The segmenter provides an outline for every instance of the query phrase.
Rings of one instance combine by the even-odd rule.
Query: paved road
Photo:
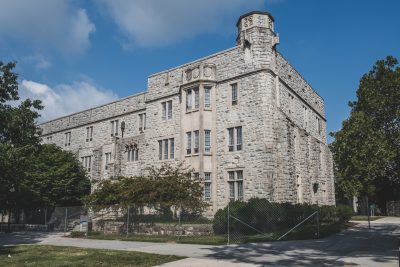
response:
[[[364,222],[341,233],[328,238],[315,240],[271,242],[223,246],[197,245],[159,243],[100,240],[76,239],[62,237],[62,234],[38,234],[28,233],[0,234],[0,245],[27,244],[43,244],[92,248],[99,248],[146,252],[162,254],[170,254],[189,257],[189,259],[163,265],[167,266],[219,266],[223,264],[230,266],[346,266],[399,266],[398,259],[398,248],[400,236],[400,218],[384,218],[371,223],[371,231],[368,230],[368,224]]]

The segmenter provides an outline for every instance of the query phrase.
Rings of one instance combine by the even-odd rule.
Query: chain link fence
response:
[[[21,209],[18,215],[14,215],[11,226],[13,231],[55,231],[62,232],[73,237],[79,237],[144,241],[157,241],[206,244],[232,244],[280,240],[320,238],[320,227],[339,222],[337,210],[334,206],[319,207],[315,205],[280,203],[272,203],[264,199],[251,199],[247,202],[239,201],[230,202],[225,208],[220,210],[212,217],[206,217],[201,214],[195,214],[184,211],[173,211],[169,209],[154,209],[130,207],[126,208],[111,208],[95,212],[82,207],[53,207]],[[0,230],[4,230],[7,224],[1,223]]]

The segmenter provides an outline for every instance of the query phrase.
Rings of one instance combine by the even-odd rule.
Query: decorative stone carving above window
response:
[[[189,83],[194,81],[205,80],[215,80],[216,76],[216,69],[214,64],[201,64],[187,69],[183,71],[183,83]]]

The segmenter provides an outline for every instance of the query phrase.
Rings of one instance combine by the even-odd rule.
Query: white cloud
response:
[[[19,41],[26,42],[26,45],[39,47],[44,50],[50,47],[61,51],[68,54],[78,54],[84,52],[90,45],[89,37],[95,30],[95,26],[89,19],[85,10],[74,6],[72,1],[64,0],[37,0],[33,1],[27,0],[13,0],[11,1],[0,1],[0,39],[4,40],[11,39]]]
[[[117,95],[111,91],[100,89],[85,81],[78,81],[71,84],[62,84],[58,85],[53,88],[45,84],[27,80],[23,80],[20,87],[21,91],[21,99],[25,99],[28,98],[41,100],[45,108],[40,112],[42,116],[40,119],[41,122],[50,120],[62,116],[107,103],[117,99]]]
[[[127,39],[129,44],[137,44],[143,46],[156,46],[176,42],[184,38],[189,38],[202,33],[219,32],[225,35],[226,29],[235,30],[235,19],[245,12],[255,10],[264,10],[264,2],[261,0],[205,0],[199,1],[177,0],[170,0],[166,1],[158,0],[100,0],[96,2],[101,9],[113,19]],[[229,21],[229,25],[225,24]]]
[[[42,55],[40,54],[35,54],[21,59],[25,62],[33,63],[36,70],[42,70],[51,67],[52,63]]]

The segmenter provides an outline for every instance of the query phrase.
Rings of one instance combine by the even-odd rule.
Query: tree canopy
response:
[[[175,166],[164,164],[160,167],[152,167],[147,170],[147,175],[135,177],[120,177],[113,181],[107,180],[100,182],[97,189],[86,199],[87,205],[96,210],[107,208],[139,208],[148,207],[160,211],[175,209],[196,213],[200,212],[205,206],[203,199],[203,188],[200,179],[192,176],[192,169],[184,167],[182,163]]]
[[[344,121],[340,131],[332,133],[334,140],[330,146],[333,153],[335,165],[335,173],[337,180],[337,190],[340,195],[347,198],[354,196],[369,196],[374,201],[379,203],[381,207],[385,206],[386,201],[400,199],[400,70],[397,59],[390,56],[383,60],[378,60],[371,70],[361,78],[357,94],[357,100],[349,103],[351,110],[349,118]]]
[[[53,145],[42,145],[40,136],[41,131],[37,124],[39,112],[43,107],[41,101],[28,99],[20,101],[18,89],[18,76],[13,71],[16,65],[15,61],[5,64],[0,61],[0,185],[0,211],[5,210],[9,212],[17,207],[21,208],[29,206],[72,205],[81,203],[80,199],[90,191],[90,183],[85,172],[76,158],[69,152],[64,151]]]

